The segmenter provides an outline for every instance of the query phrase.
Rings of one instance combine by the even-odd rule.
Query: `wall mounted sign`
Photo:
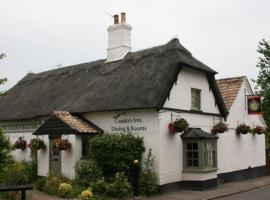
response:
[[[247,96],[248,112],[249,115],[252,115],[261,114],[261,97],[259,96]]]
[[[119,114],[115,116],[113,116],[113,122],[111,128],[111,132],[122,133],[136,133],[143,132],[147,131],[147,127],[144,123],[144,121],[142,118],[133,116],[128,116],[125,114]]]

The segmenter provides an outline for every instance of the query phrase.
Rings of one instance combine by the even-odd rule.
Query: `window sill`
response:
[[[218,170],[218,168],[217,168],[213,167],[215,168],[202,168],[204,169],[196,168],[187,168],[182,171],[184,173],[204,173],[213,172]]]
[[[190,112],[193,113],[205,113],[200,109],[192,109],[191,107]]]

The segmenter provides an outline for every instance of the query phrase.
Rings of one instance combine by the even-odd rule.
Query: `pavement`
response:
[[[180,190],[173,192],[164,193],[164,194],[148,198],[144,197],[131,198],[131,199],[144,200],[154,200],[152,199],[159,200],[212,200],[230,196],[233,195],[245,192],[259,189],[264,187],[270,185],[270,176],[265,176],[258,178],[250,179],[243,181],[233,182],[219,185],[219,186],[210,190],[203,191],[181,190]],[[62,198],[54,197],[43,193],[38,191],[32,191],[27,193],[27,200],[63,200]]]

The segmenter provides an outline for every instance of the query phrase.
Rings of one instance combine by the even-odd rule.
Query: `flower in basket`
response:
[[[265,128],[261,126],[256,126],[256,127],[252,129],[252,133],[255,134],[255,133],[260,134],[264,134],[265,132]]]
[[[213,127],[211,131],[212,134],[223,133],[228,130],[228,126],[222,122],[220,122],[215,125]]]
[[[36,151],[40,149],[45,150],[46,148],[46,146],[43,140],[37,137],[32,139],[31,138],[30,144],[29,142],[28,146],[31,150],[32,151]]]
[[[250,126],[249,126],[244,123],[241,124],[236,127],[236,133],[238,134],[242,133],[243,134],[248,134],[246,133],[251,132],[251,130]]]
[[[66,139],[56,139],[54,140],[53,141],[53,147],[56,151],[60,151],[64,150],[65,151],[70,149],[71,147],[71,143]]]
[[[13,144],[13,148],[15,149],[19,149],[24,150],[26,149],[26,144],[27,144],[26,140],[25,140],[21,137],[19,137],[17,141]]]
[[[183,118],[179,118],[181,119],[176,119],[175,121],[170,123],[168,126],[169,130],[171,133],[182,132],[187,130],[189,125],[187,121]]]

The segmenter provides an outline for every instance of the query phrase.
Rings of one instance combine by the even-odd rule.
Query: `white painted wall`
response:
[[[182,174],[183,166],[183,147],[181,138],[179,133],[175,134],[171,134],[168,129],[168,125],[170,122],[180,118],[185,118],[192,128],[200,128],[207,132],[210,132],[212,126],[219,121],[219,117],[199,114],[184,113],[161,110],[159,113],[159,130],[160,138],[159,142],[160,150],[160,170],[159,174],[160,180],[160,184],[164,184],[174,182],[185,180],[191,180],[190,177],[195,178],[192,180],[205,180],[205,176],[211,178],[216,177],[216,173],[212,172],[203,174],[196,174],[196,177],[189,173]],[[219,114],[219,110],[215,103],[213,92],[209,88],[209,84],[206,76],[204,73],[183,67],[181,70],[176,83],[173,87],[171,91],[169,100],[165,101],[164,107],[185,110],[191,110],[191,88],[201,89],[201,109],[203,112],[210,113]]]
[[[18,132],[14,133],[4,133],[9,137],[11,144],[13,144],[17,141],[19,137],[21,137],[25,140],[27,141],[27,146],[30,142],[31,138],[32,138],[36,137],[31,135],[33,134],[29,132]],[[11,152],[13,153],[11,153],[14,158],[19,161],[23,161],[23,160],[27,161],[31,160],[31,152],[30,148],[27,147],[25,150],[16,149]]]
[[[183,67],[180,72],[176,83],[171,90],[169,100],[166,101],[164,105],[165,108],[173,108],[177,109],[190,110],[191,108],[191,88],[201,89],[201,109],[203,112],[214,113],[219,114],[219,110],[218,108],[215,104],[215,99],[213,93],[209,88],[209,84],[206,76],[204,73],[197,71],[184,67]]]
[[[105,112],[89,113],[84,115],[84,117],[103,129],[107,133],[127,133],[129,132],[144,138],[144,142],[146,149],[147,154],[150,147],[154,156],[155,154],[155,168],[158,175],[159,173],[159,163],[160,142],[158,124],[158,115],[157,111],[150,109],[142,110],[119,111],[111,112]],[[120,115],[117,121],[115,121],[114,116]]]
[[[178,113],[169,111],[165,111],[161,110],[159,114],[159,124],[160,138],[159,142],[160,150],[160,169],[159,173],[160,180],[160,184],[165,184],[185,180],[191,180],[186,177],[191,177],[190,173],[185,173],[185,177],[182,173],[183,169],[183,147],[182,140],[180,137],[181,133],[171,134],[168,129],[168,125],[170,122],[180,118],[185,118],[191,126],[189,127],[200,128],[206,132],[210,132],[211,128],[219,119],[218,117],[203,115],[199,114],[183,113]],[[198,173],[195,180],[202,180],[206,177],[210,177],[213,178],[213,172],[208,173],[203,173],[205,174]],[[215,172],[215,177],[217,175]]]
[[[219,138],[218,143],[218,158],[219,168],[218,173],[224,173],[243,169],[247,169],[250,165],[250,167],[262,166],[266,164],[265,157],[265,135],[249,134],[237,136],[235,130],[238,124],[244,122],[252,127],[256,127],[257,125],[264,126],[263,121],[260,120],[260,116],[256,115],[248,115],[246,105],[245,106],[246,99],[245,95],[249,95],[253,94],[247,80],[245,80],[229,112],[228,120],[226,122],[229,126],[230,130],[227,132],[222,134],[218,134]]]
[[[62,139],[68,139],[68,140],[71,144],[71,149],[66,151],[61,151],[61,170],[63,175],[68,178],[72,179],[76,176],[75,175],[74,167],[77,161],[81,159],[81,136],[75,135],[62,135]]]
[[[45,150],[38,150],[38,158],[37,156],[38,162],[38,176],[47,176],[49,171],[49,140],[48,135],[41,135],[43,136],[38,136],[45,142],[46,148]]]

